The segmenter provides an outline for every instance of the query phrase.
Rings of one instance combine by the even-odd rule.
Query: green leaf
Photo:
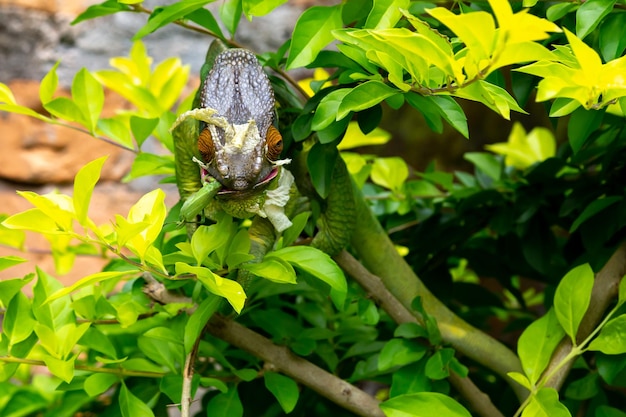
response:
[[[113,141],[121,145],[126,149],[133,150],[134,148],[131,136],[127,124],[118,117],[111,118],[102,118],[97,121],[97,133],[101,132],[102,133]]]
[[[37,282],[33,289],[33,310],[34,316],[38,323],[46,326],[55,331],[66,325],[75,321],[75,316],[70,306],[70,302],[69,297],[58,299],[50,303],[46,303],[47,298],[53,293],[63,288],[63,284],[37,267]]]
[[[49,113],[58,118],[79,123],[86,126],[88,124],[84,117],[82,110],[77,105],[75,102],[65,97],[58,97],[44,104],[44,107]]]
[[[32,117],[48,122],[52,121],[52,119],[41,114],[27,107],[15,104],[0,104],[0,111],[3,111],[11,113],[27,115],[27,116]]]
[[[409,6],[409,0],[374,0],[372,9],[371,9],[364,26],[365,28],[382,29],[390,28],[395,26],[402,16],[400,9],[407,9]]]
[[[45,104],[51,101],[57,88],[58,82],[58,77],[56,71],[61,61],[57,61],[50,71],[45,75],[40,84],[39,93],[41,103]]]
[[[208,226],[200,226],[194,233],[191,240],[191,246],[192,252],[196,260],[198,267],[207,259],[208,255],[227,244],[231,236],[230,231],[232,223],[232,218],[229,216],[224,216],[219,223]]]
[[[433,392],[420,392],[422,393],[407,394],[394,397],[381,403],[380,407],[387,417],[471,417],[471,415],[465,408],[452,398],[444,394]]]
[[[311,124],[311,129],[318,131],[326,128],[332,124],[336,120],[338,108],[346,95],[353,90],[346,88],[341,88],[343,89],[334,90],[323,98],[320,102],[313,116]]]
[[[481,171],[494,180],[497,181],[500,179],[502,171],[502,165],[501,161],[497,159],[494,155],[486,153],[480,152],[469,152],[464,154],[463,158],[471,162]]]
[[[177,274],[189,273],[194,274],[207,290],[214,294],[218,295],[227,299],[236,312],[240,313],[245,303],[246,295],[240,284],[235,281],[221,277],[207,268],[191,266],[180,262],[176,262],[175,266]]]
[[[339,154],[336,147],[332,144],[323,144],[318,142],[313,145],[307,157],[307,167],[310,173],[312,182],[318,194],[323,198],[328,197],[332,181],[332,176]]]
[[[49,355],[44,355],[43,360],[46,366],[51,373],[65,382],[70,383],[74,377],[74,358],[67,360],[59,359]]]
[[[168,6],[160,7],[156,8],[151,15],[147,23],[134,35],[133,40],[138,40],[164,26],[176,20],[184,18],[188,14],[203,7],[213,0],[182,0]]]
[[[409,175],[409,171],[406,163],[401,157],[388,157],[384,158],[375,158],[371,173],[371,178],[374,183],[391,190],[399,190],[402,186]]]
[[[120,391],[119,400],[119,404],[122,415],[122,417],[154,417],[154,414],[147,404],[146,404],[130,392],[126,385],[127,384],[122,384]]]
[[[27,261],[26,259],[16,256],[11,255],[7,256],[4,256],[0,257],[0,271],[22,263]],[[2,284],[7,281],[0,281],[0,285],[3,285]],[[16,281],[20,281],[22,280],[18,280]],[[0,293],[2,292],[0,289]],[[1,297],[0,300],[2,299]]]
[[[606,405],[602,405],[596,408],[595,417],[626,417],[626,412],[621,411],[615,408],[610,407]]]
[[[140,270],[130,270],[128,271],[107,271],[95,273],[87,276],[77,281],[70,286],[57,291],[48,297],[45,302],[49,303],[84,287],[112,279],[116,279],[131,275],[135,275],[140,273]]]
[[[234,38],[234,36],[242,16],[243,11],[242,8],[242,0],[227,0],[222,3],[220,7],[219,12],[220,19]]]
[[[296,275],[292,266],[287,262],[279,258],[273,257],[265,257],[261,263],[250,263],[242,264],[240,268],[250,271],[255,275],[278,283],[284,283],[297,284]]]
[[[406,365],[420,360],[425,354],[427,349],[425,345],[412,340],[402,339],[390,339],[382,349],[378,358],[378,369],[381,371],[385,371],[392,368]]]
[[[129,11],[130,7],[127,6],[116,0],[107,0],[100,4],[93,5],[89,7],[82,13],[75,18],[70,24],[74,25],[83,21],[93,19],[98,17],[105,16],[117,13],[121,11]]]
[[[621,315],[612,319],[601,329],[600,333],[589,345],[588,349],[611,355],[626,353],[626,315]]]
[[[336,120],[340,120],[347,116],[352,110],[354,112],[367,109],[379,103],[389,97],[396,95],[400,93],[397,89],[390,87],[381,81],[371,80],[359,85],[353,89],[344,97],[337,110]]]
[[[87,69],[83,68],[75,75],[71,88],[73,101],[79,109],[81,109],[86,126],[93,135],[101,112],[104,104],[104,94],[102,86]]]
[[[573,343],[576,347],[576,337],[579,325],[589,305],[594,281],[594,274],[589,264],[583,264],[571,270],[563,277],[556,290],[554,298],[554,307],[558,321],[572,340]]]
[[[205,28],[212,32],[219,38],[223,39],[225,37],[217,21],[211,12],[205,8],[201,8],[187,15],[186,18],[192,21],[200,26]]]
[[[617,13],[615,14],[611,14],[603,23],[599,31],[599,45],[600,51],[605,62],[607,62],[621,57],[626,47],[626,13]]]
[[[587,0],[581,4],[576,13],[576,34],[578,38],[583,39],[596,28],[603,18],[611,12],[616,1],[617,0]]]
[[[584,145],[591,134],[598,129],[602,122],[604,111],[598,110],[587,110],[583,107],[580,107],[572,113],[568,123],[568,139],[574,153],[577,153]]]
[[[145,152],[141,152],[136,156],[132,166],[131,171],[124,179],[124,181],[129,181],[143,176],[166,175],[173,175],[175,171],[174,164],[174,159],[172,155],[157,155]]]
[[[469,138],[469,131],[467,123],[467,119],[462,108],[460,106],[452,97],[446,96],[432,96],[432,101],[437,107],[442,117],[454,128],[462,134],[465,138]]]
[[[518,341],[518,353],[524,371],[532,387],[536,384],[549,362],[554,351],[564,335],[564,329],[559,325],[554,308],[549,310],[546,314],[528,326],[521,335]]]
[[[276,257],[285,260],[297,268],[302,270],[328,284],[335,292],[333,299],[336,305],[342,306],[347,293],[347,283],[343,272],[332,259],[329,255],[315,248],[307,246],[292,246],[269,253],[266,257]]]
[[[138,346],[146,356],[155,362],[168,367],[171,372],[176,372],[184,362],[184,351],[183,342],[180,337],[179,334],[168,328],[164,327],[156,327],[149,330],[139,337],[137,341]]]
[[[533,386],[527,377],[523,374],[516,372],[508,372],[507,375],[509,377],[530,391],[532,391],[533,387]]]
[[[314,61],[320,51],[327,45],[334,40],[332,30],[342,28],[341,5],[327,7],[323,6],[314,6],[307,9],[300,15],[293,31],[286,65],[286,69],[291,69],[305,66]]]
[[[130,119],[130,125],[132,133],[139,147],[141,147],[145,141],[152,133],[158,124],[159,122],[159,118],[145,118],[134,115]]]
[[[278,401],[285,413],[290,413],[295,407],[298,401],[299,393],[298,387],[295,381],[290,378],[274,372],[267,372],[263,374],[266,388],[271,392]]]
[[[271,12],[276,8],[281,5],[287,2],[287,0],[242,0],[242,7],[243,11],[247,18],[251,20],[253,16],[263,16]]]
[[[9,347],[27,339],[31,334],[36,323],[31,310],[31,302],[25,294],[18,292],[11,300],[8,305],[2,322],[3,332],[8,337],[9,343]]]
[[[119,377],[113,374],[99,373],[95,373],[87,377],[83,385],[83,388],[87,394],[91,397],[95,397],[105,392],[114,384],[119,381]]]
[[[573,233],[581,225],[587,220],[600,212],[606,208],[614,204],[623,200],[623,196],[611,196],[598,199],[591,202],[575,220],[572,224],[570,229],[570,233]]]
[[[566,406],[559,402],[558,393],[552,388],[542,388],[532,397],[530,402],[522,413],[521,417],[572,417]]]
[[[184,341],[185,355],[187,355],[192,349],[198,338],[201,334],[204,328],[215,311],[216,311],[220,304],[221,299],[220,298],[209,295],[198,307],[190,317],[185,326],[184,337]]]
[[[594,398],[600,392],[600,378],[597,372],[590,372],[582,378],[575,380],[568,385],[565,391],[565,396],[566,398],[580,401]]]
[[[236,388],[231,388],[225,393],[220,393],[218,394],[210,400],[206,407],[207,415],[213,417],[243,417],[243,407]]]
[[[108,156],[105,156],[88,163],[82,167],[76,175],[74,182],[73,197],[74,210],[78,220],[81,225],[87,225],[86,221],[88,218],[88,210],[91,197],[96,184],[100,177],[102,167]]]
[[[425,372],[428,377],[433,380],[439,380],[447,378],[449,376],[450,372],[449,366],[454,357],[454,349],[448,348],[444,348],[436,351],[427,361],[425,369]]]

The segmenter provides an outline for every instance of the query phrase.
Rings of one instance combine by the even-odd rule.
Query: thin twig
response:
[[[216,314],[211,319],[206,329],[212,334],[238,348],[246,351],[267,362],[270,369],[283,373],[306,386],[342,407],[360,416],[367,417],[384,417],[384,413],[380,409],[378,400],[356,387],[291,352],[287,347],[277,345],[263,336],[235,322]]]
[[[341,268],[345,271],[367,291],[369,296],[384,309],[397,324],[411,322],[423,324],[402,305],[385,287],[379,277],[372,274],[359,262],[354,257],[344,250],[333,258]],[[503,415],[495,406],[489,397],[477,387],[469,377],[462,377],[451,371],[449,380],[462,397],[466,400],[470,408],[478,415],[485,417],[503,417]]]
[[[181,417],[190,417],[190,407],[193,399],[191,394],[192,388],[192,380],[194,371],[193,367],[197,357],[198,347],[202,334],[201,332],[196,340],[192,349],[187,356],[185,362],[183,373],[183,380],[181,398]]]

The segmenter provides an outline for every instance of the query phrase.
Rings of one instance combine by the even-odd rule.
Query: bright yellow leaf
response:
[[[556,141],[551,131],[542,127],[537,127],[527,134],[521,123],[516,122],[513,127],[508,139],[508,142],[486,145],[487,149],[497,154],[505,155],[505,164],[522,170],[527,168],[535,163],[543,161],[555,155],[556,149]]]
[[[312,97],[315,93],[311,87],[311,82],[316,81],[320,81],[328,79],[330,75],[327,71],[322,68],[316,68],[314,72],[313,77],[306,78],[298,81],[298,85],[306,92],[309,97]],[[321,88],[324,88],[333,85],[328,81],[323,84]]]
[[[378,127],[367,134],[364,134],[361,130],[356,121],[351,121],[341,142],[337,147],[340,150],[350,149],[363,146],[378,145],[386,144],[391,138],[391,134],[388,132]]]

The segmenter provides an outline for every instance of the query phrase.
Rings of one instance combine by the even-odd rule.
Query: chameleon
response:
[[[175,148],[176,180],[183,204],[181,211],[181,219],[188,224],[188,236],[193,233],[195,220],[199,214],[211,218],[221,210],[237,218],[254,218],[249,230],[252,243],[251,252],[259,260],[271,247],[279,234],[292,225],[289,217],[302,210],[302,201],[320,198],[316,194],[305,169],[307,155],[305,151],[293,151],[294,164],[290,158],[281,158],[284,146],[276,118],[276,100],[270,81],[253,52],[241,48],[229,49],[220,41],[215,40],[211,45],[200,73],[202,80],[191,109],[178,117],[172,126]],[[312,245],[332,255],[340,251],[349,242],[355,210],[351,179],[341,158],[337,158],[328,198],[319,202],[320,214],[317,220],[318,232],[311,241]]]

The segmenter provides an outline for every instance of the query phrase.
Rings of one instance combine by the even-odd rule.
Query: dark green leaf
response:
[[[565,2],[563,3],[558,3],[550,6],[546,12],[546,17],[551,21],[555,21],[560,19],[564,16],[572,11],[577,9],[580,5],[576,3]]]
[[[443,379],[448,377],[450,373],[449,367],[450,363],[454,357],[454,349],[448,348],[442,348],[444,349],[437,350],[428,360],[426,364],[425,371],[426,374],[430,379],[437,380]]]
[[[464,154],[463,158],[471,162],[479,169],[493,180],[497,181],[500,179],[502,171],[502,164],[500,160],[494,155],[482,152],[469,152]]]
[[[336,147],[331,144],[324,144],[316,143],[311,149],[307,157],[307,166],[311,176],[311,180],[317,192],[322,198],[327,198],[330,188],[335,164],[339,155]]]
[[[601,405],[596,409],[595,413],[595,417],[626,417],[626,412],[618,410],[618,409],[610,407],[606,405]]]
[[[295,407],[297,403],[299,395],[298,387],[295,381],[290,378],[274,372],[266,372],[264,375],[264,380],[266,388],[271,392],[278,401],[285,413],[290,413]]]
[[[210,400],[206,407],[207,415],[213,417],[243,417],[243,407],[239,397],[236,387],[231,387],[228,392],[218,394]]]
[[[602,122],[604,114],[604,111],[600,110],[587,110],[581,106],[571,114],[568,125],[568,139],[574,153],[577,153],[585,144],[590,135],[597,130]]]
[[[427,338],[428,334],[425,328],[416,323],[412,322],[403,323],[398,326],[394,332],[394,337],[412,338],[416,338],[421,337]]]
[[[615,13],[607,17],[600,28],[599,33],[599,43],[600,51],[605,62],[607,62],[621,57],[626,47],[626,13]]]
[[[565,397],[574,400],[585,400],[593,398],[599,393],[600,387],[599,375],[595,372],[590,372],[582,378],[572,382],[567,387],[565,391]]]
[[[606,208],[614,204],[623,200],[623,196],[611,196],[592,201],[589,205],[587,205],[583,211],[576,219],[572,224],[570,229],[570,233],[573,233],[582,224],[587,220],[592,217],[599,213]]]
[[[467,123],[467,119],[462,108],[460,106],[452,97],[446,96],[432,96],[432,101],[437,107],[442,117],[455,129],[462,134],[465,138],[469,138],[469,132]]]
[[[441,111],[433,102],[433,96],[423,96],[414,92],[410,92],[404,95],[408,103],[422,114],[428,125],[434,132],[439,133],[443,132],[443,124],[441,118]]]
[[[353,90],[346,88],[341,88],[343,89],[334,90],[323,98],[320,102],[311,121],[311,129],[316,130],[321,130],[327,127],[337,119],[337,112],[340,105],[346,95]]]

